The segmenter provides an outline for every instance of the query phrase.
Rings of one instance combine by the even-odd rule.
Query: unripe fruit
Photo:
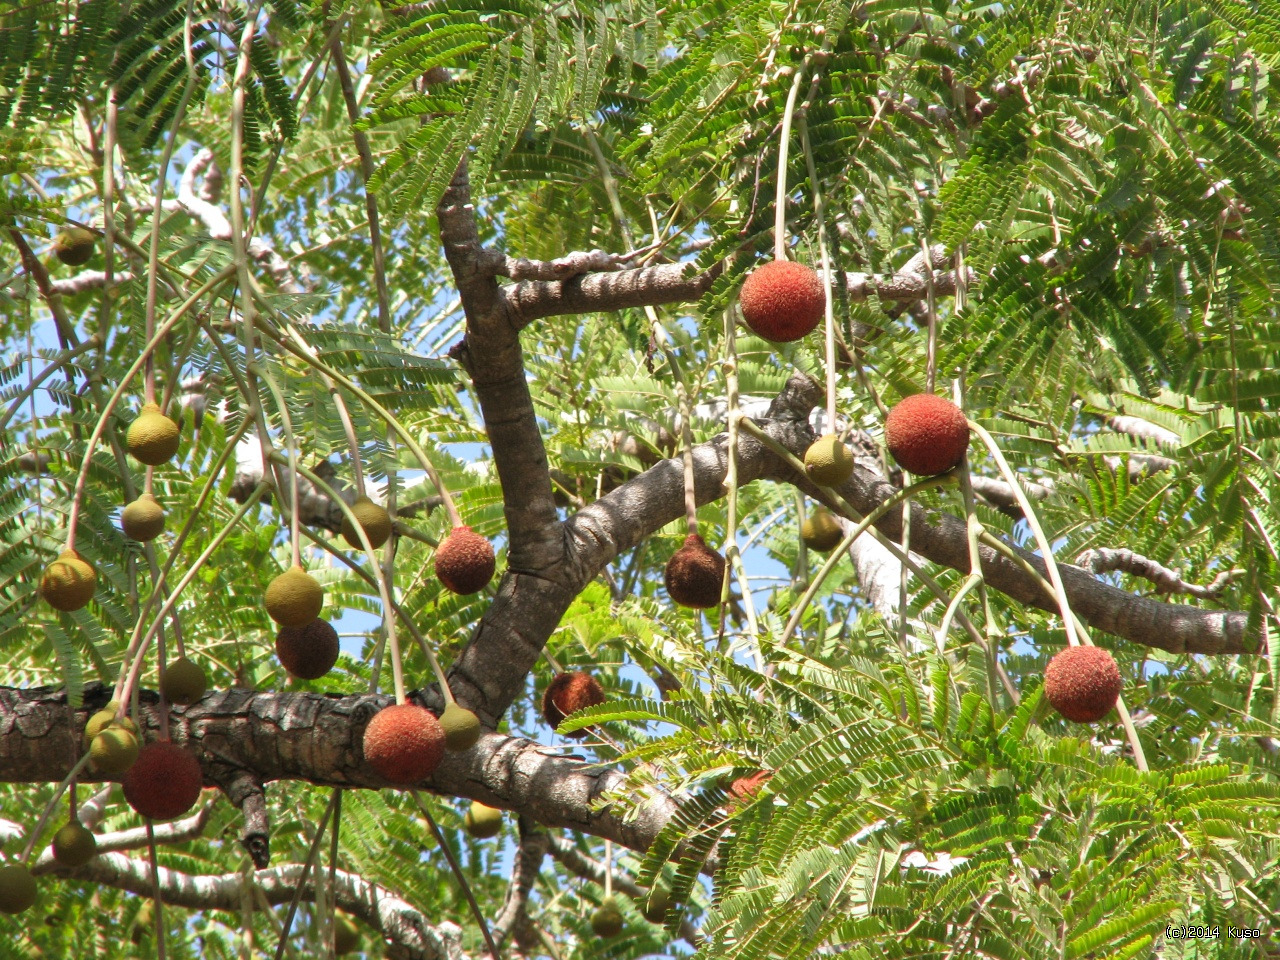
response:
[[[97,848],[96,839],[92,832],[73,819],[60,828],[55,835],[53,842],[54,859],[61,865],[73,868],[81,866],[96,856]]]
[[[170,741],[156,741],[146,745],[122,780],[123,793],[130,806],[141,815],[156,820],[169,820],[187,814],[198,801],[203,784],[203,775],[197,758],[189,751]]]
[[[117,776],[123,774],[131,768],[138,758],[140,750],[138,739],[134,734],[120,726],[111,725],[94,736],[90,749],[92,764],[97,771],[108,776]]]
[[[643,905],[643,915],[649,921],[656,924],[661,924],[665,922],[665,918],[670,904],[670,890],[663,884],[656,884],[650,891]]]
[[[744,283],[738,298],[744,321],[755,334],[770,342],[789,342],[799,339],[812,331],[825,316],[826,298],[822,280],[814,270],[802,264],[784,260],[775,260],[754,270]]]
[[[143,902],[135,916],[133,927],[130,934],[131,941],[135,944],[140,944],[147,934],[152,932],[154,925],[154,903],[152,899]]]
[[[169,663],[160,677],[160,689],[165,698],[171,703],[181,705],[192,705],[202,698],[207,688],[207,679],[205,673],[201,667],[183,656]]]
[[[931,394],[915,394],[905,398],[891,409],[885,421],[886,446],[896,462],[906,471],[919,476],[938,475],[954,468],[964,459],[969,443],[969,428],[963,412],[947,399]]]
[[[389,512],[366,496],[360,496],[352,503],[350,508],[369,540],[373,548],[377,549],[387,542],[392,532],[392,523]],[[353,549],[362,549],[363,545],[357,532],[349,517],[344,512],[341,529],[342,536]]]
[[[318,618],[301,627],[282,627],[277,634],[275,649],[281,663],[291,675],[300,679],[309,680],[317,679],[327,674],[335,664],[339,654],[339,638],[337,632],[328,621]]]
[[[336,955],[343,955],[355,952],[359,946],[360,938],[358,929],[352,920],[344,915],[335,915],[334,930],[334,947]]]
[[[844,534],[841,526],[832,513],[824,507],[818,507],[803,522],[801,528],[801,536],[807,548],[824,553],[833,549],[842,541]]]
[[[606,698],[600,683],[590,674],[580,671],[557,674],[543,693],[542,707],[544,718],[549,725],[556,730],[568,715],[584,709],[605,703]],[[590,728],[585,728],[563,734],[568,737],[578,739],[586,736]]]
[[[65,550],[43,572],[39,586],[39,593],[54,609],[65,612],[79,610],[88,604],[96,589],[96,570],[74,550]]]
[[[826,434],[814,442],[806,451],[804,459],[806,474],[814,482],[827,487],[839,487],[852,475],[853,461],[851,451],[833,434]]]
[[[37,890],[35,878],[25,866],[14,864],[0,866],[0,912],[11,914],[21,913],[33,905],[36,899]]]
[[[464,827],[470,835],[478,839],[486,839],[494,836],[501,832],[503,820],[501,811],[487,806],[477,801],[473,801],[464,819]]]
[[[70,266],[82,266],[94,255],[96,235],[89,230],[78,227],[70,227],[57,234],[53,242],[54,253],[61,262]]]
[[[479,591],[489,583],[495,571],[496,564],[493,547],[488,541],[464,525],[454,528],[439,546],[435,554],[435,570],[437,578],[448,590],[460,595],[468,595]]]
[[[595,934],[602,938],[610,938],[619,935],[622,931],[624,924],[624,917],[614,897],[606,897],[601,904],[593,913],[591,919],[591,926]]]
[[[152,494],[144,493],[137,499],[126,506],[122,512],[121,524],[124,534],[135,541],[146,542],[153,540],[165,529],[165,514],[163,508]]]
[[[413,785],[428,777],[438,766],[445,752],[445,734],[436,718],[431,712],[415,704],[406,703],[385,707],[369,721],[363,736],[364,759],[372,769],[389,782],[399,785]]]
[[[179,429],[176,422],[164,415],[156,403],[145,403],[135,420],[129,426],[126,436],[126,446],[129,453],[143,465],[157,466],[168,462],[176,454],[180,441]]]
[[[439,722],[445,734],[446,748],[451,752],[464,752],[470,749],[480,738],[482,731],[478,717],[472,712],[452,702],[447,705],[440,718]]]
[[[280,625],[288,627],[302,627],[316,619],[321,611],[324,600],[324,591],[320,584],[299,566],[295,564],[273,579],[265,591],[264,600],[269,616]]]
[[[138,730],[137,724],[128,716],[116,717],[120,706],[119,701],[112,700],[101,710],[93,714],[86,724],[84,739],[86,747],[91,746],[93,739],[102,731],[113,725],[127,731],[136,737]]]
[[[1116,661],[1107,650],[1090,646],[1077,646],[1063,649],[1051,659],[1046,669],[1044,684],[1045,694],[1051,705],[1066,719],[1081,723],[1092,723],[1100,720],[1114,708],[1122,689],[1123,683]]]
[[[683,545],[671,556],[664,570],[664,583],[670,598],[679,605],[697,609],[713,608],[719,605],[722,592],[726,561],[722,555],[708,547],[700,535],[691,533],[686,538]]]

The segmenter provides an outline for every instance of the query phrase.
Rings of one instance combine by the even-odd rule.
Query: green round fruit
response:
[[[359,945],[360,939],[359,930],[351,919],[344,915],[336,915],[334,925],[334,947],[336,955],[343,955],[355,952]]]
[[[651,888],[650,892],[643,905],[643,915],[649,921],[656,924],[663,924],[670,904],[670,892],[665,885],[659,884]]]
[[[137,737],[121,726],[113,725],[99,732],[93,739],[90,750],[92,762],[96,770],[109,776],[118,776],[128,770],[137,759],[140,749]]]
[[[65,550],[44,570],[39,585],[39,593],[54,609],[65,612],[73,612],[86,606],[92,598],[96,589],[96,570],[74,550]]]
[[[96,237],[92,231],[78,227],[70,227],[58,233],[53,242],[54,253],[61,262],[70,266],[82,266],[94,255]]]
[[[374,502],[366,496],[360,496],[352,503],[350,508],[370,542],[371,546],[376,549],[386,543],[392,533],[392,522],[388,511]],[[344,512],[341,530],[342,536],[353,549],[362,549],[363,546],[354,525]]]
[[[804,459],[806,473],[812,481],[827,487],[839,487],[852,475],[853,461],[851,451],[833,434],[826,434],[813,443],[806,451]]]
[[[33,905],[36,899],[37,890],[35,878],[25,866],[14,864],[0,866],[0,912],[12,914],[21,913]]]
[[[591,926],[596,935],[602,938],[611,938],[621,934],[624,924],[624,917],[614,898],[608,896],[593,913],[591,919]]]
[[[60,828],[55,835],[53,842],[54,858],[61,865],[74,868],[83,865],[96,856],[97,846],[94,834],[77,821],[72,820]]]
[[[464,752],[470,749],[480,738],[482,731],[479,719],[474,713],[452,702],[447,705],[440,718],[440,724],[445,733],[446,749],[451,752]]]
[[[144,493],[122,510],[121,526],[124,533],[128,538],[141,542],[147,542],[153,540],[163,532],[165,525],[165,514],[163,508],[152,494]]]
[[[182,705],[192,705],[202,698],[207,688],[207,678],[202,668],[191,660],[182,657],[167,665],[160,678],[160,689],[165,698],[172,703]]]
[[[818,507],[804,521],[801,527],[801,535],[806,547],[815,551],[825,553],[835,548],[842,540],[844,535],[841,526],[832,513],[824,507]]]
[[[501,831],[503,823],[502,812],[474,800],[464,818],[464,827],[470,835],[478,839],[485,839],[493,837]]]
[[[130,455],[144,465],[158,466],[168,462],[177,452],[180,442],[179,428],[176,422],[164,415],[157,403],[145,403],[135,420],[130,425],[126,434],[126,447]]]
[[[293,565],[270,582],[264,594],[264,600],[268,613],[275,622],[286,627],[303,627],[318,618],[324,603],[324,591],[321,585],[300,566]]]

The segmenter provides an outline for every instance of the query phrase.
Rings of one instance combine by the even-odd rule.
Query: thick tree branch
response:
[[[502,909],[491,925],[491,933],[496,944],[501,947],[509,936],[527,919],[526,909],[529,896],[540,872],[549,847],[550,837],[546,831],[538,828],[533,822],[525,818],[519,818],[520,840],[515,859],[511,880]]]
[[[339,908],[361,919],[365,924],[409,951],[409,956],[423,960],[462,960],[462,929],[447,920],[433,926],[411,905],[349,871],[339,870],[334,873],[334,900]],[[159,868],[160,898],[167,904],[194,910],[218,910],[238,914],[245,904],[245,882],[251,882],[271,905],[287,904],[293,899],[303,868],[302,864],[287,864],[273,869],[256,871],[249,879],[242,873],[195,876],[164,867]],[[52,872],[70,879],[128,891],[149,898],[154,890],[150,864],[146,860],[130,858],[120,853],[102,853],[84,866],[71,871],[41,862],[35,873]],[[309,879],[301,894],[304,901],[315,901],[314,880]]]
[[[1175,571],[1128,549],[1097,548],[1084,551],[1077,559],[1077,565],[1095,574],[1100,574],[1117,570],[1151,581],[1159,592],[1184,594],[1200,598],[1214,598],[1244,571],[1226,570],[1218,573],[1208,585],[1199,585],[1187,582]]]

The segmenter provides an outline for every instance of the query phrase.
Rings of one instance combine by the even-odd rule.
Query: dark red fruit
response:
[[[1116,661],[1107,650],[1091,646],[1077,646],[1063,649],[1051,659],[1046,669],[1044,685],[1045,694],[1051,705],[1066,719],[1081,723],[1092,723],[1100,720],[1114,708],[1122,689],[1122,680]]]
[[[822,280],[814,270],[802,264],[784,260],[775,260],[756,269],[746,280],[738,297],[744,321],[753,332],[770,342],[790,342],[801,338],[811,332],[825,316],[826,298]]]
[[[931,476],[944,473],[958,465],[964,459],[969,443],[969,427],[962,411],[945,398],[930,394],[916,394],[903,399],[889,413],[885,422],[886,445],[897,463],[904,469],[917,476]]]
[[[726,562],[722,555],[708,547],[699,534],[688,534],[682,547],[675,552],[669,560],[664,571],[664,581],[668,594],[674,602],[682,606],[703,609],[718,606],[721,598]]]
[[[604,703],[606,698],[600,683],[590,674],[580,671],[556,674],[544,693],[542,703],[543,714],[546,721],[553,729],[557,729],[566,716],[586,708]],[[570,732],[563,735],[575,739],[585,737],[590,728]]]
[[[435,716],[429,711],[414,704],[405,703],[384,708],[371,719],[364,732],[363,749],[365,760],[381,777],[395,784],[408,785],[418,783],[430,775],[440,763],[445,753],[445,734]]]
[[[339,640],[337,632],[328,621],[318,618],[301,627],[282,627],[277,635],[275,649],[281,663],[291,675],[300,679],[309,680],[317,679],[327,674],[336,662],[339,652]]]
[[[489,541],[477,534],[468,526],[461,526],[453,529],[437,549],[435,556],[435,575],[445,587],[456,594],[469,595],[483,589],[491,580],[495,571],[495,556],[493,548]]]
[[[200,765],[194,754],[170,741],[157,741],[145,745],[139,753],[137,759],[123,776],[122,785],[125,798],[131,807],[141,815],[156,820],[169,820],[187,814],[197,802],[203,785],[203,777]]]

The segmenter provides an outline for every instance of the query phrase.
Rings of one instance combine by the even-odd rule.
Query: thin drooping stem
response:
[[[290,497],[289,506],[291,561],[294,566],[301,566],[300,535],[300,520],[299,467],[297,454],[298,446],[286,400],[279,386],[269,370],[255,362],[247,365],[246,372],[250,375],[256,373],[266,385],[274,400],[280,413],[286,444],[287,464],[290,474]]]
[[[747,630],[757,671],[765,669],[760,648],[758,625],[752,595],[737,540],[738,478],[739,429],[742,421],[739,404],[738,362],[736,348],[736,331],[733,307],[724,310],[725,356],[722,367],[726,385],[728,428],[728,462],[724,488],[726,492],[726,536],[725,555],[727,563],[726,574],[722,588],[720,614],[723,633],[724,611],[729,594],[730,572],[738,581],[747,622]]]
[[[95,333],[79,345],[62,351],[41,370],[29,378],[28,382],[16,395],[0,419],[0,435],[4,435],[5,429],[21,407],[45,379],[86,352],[102,345],[103,341],[99,335]],[[34,365],[34,354],[28,349],[28,355]]]
[[[144,346],[142,353],[130,366],[105,404],[88,441],[75,486],[68,520],[67,549],[74,550],[76,530],[93,453],[109,422],[114,409],[157,344],[186,314],[206,293],[233,273],[235,268],[229,265],[209,280],[198,289],[171,314]]]
[[[988,449],[1009,486],[1040,549],[1053,587],[1057,604],[1063,620],[1068,642],[1072,646],[1077,646],[1082,642],[1077,634],[1075,619],[1071,611],[1066,590],[1049,541],[1032,506],[1031,502],[1023,490],[1020,479],[1010,467],[991,434],[981,425],[969,419],[969,428],[980,437]]]
[[[500,960],[500,954],[486,920],[478,904],[467,880],[452,850],[417,790],[410,791],[417,806],[428,824],[455,877],[476,921],[479,926],[493,960]]]
[[[166,960],[166,928],[164,923],[163,900],[159,875],[158,856],[153,825],[149,817],[144,819],[147,838],[149,859],[153,884],[153,897],[155,926],[155,936],[158,960]]]
[[[323,380],[334,402],[350,451],[353,476],[357,496],[365,496],[364,473],[359,450],[359,445],[349,411],[338,389],[331,379],[324,376]]]
[[[836,393],[835,326],[832,275],[832,268],[826,239],[825,222],[825,200],[818,177],[807,125],[806,112],[802,111],[799,117],[799,127],[811,189],[813,193],[818,235],[818,242],[822,267],[821,276],[824,289],[825,308],[824,312],[826,408],[828,433],[836,434]]]
[[[787,259],[786,220],[787,170],[789,155],[789,142],[797,98],[805,73],[804,68],[796,69],[785,106],[780,136],[775,205],[774,247],[775,259],[780,261]]]
[[[862,518],[829,555],[791,613],[778,645],[782,646],[794,635],[804,611],[812,601],[822,584],[834,569],[856,538],[896,505],[925,490],[939,487],[951,482],[948,476],[924,478],[913,485],[898,490],[877,507],[873,512]]]
[[[613,866],[612,841],[606,838],[604,842],[604,886],[606,899],[612,898],[612,880]]]
[[[307,883],[308,876],[315,865],[326,829],[337,808],[340,790],[335,789],[332,794],[310,845],[307,857],[288,908],[278,942],[274,960],[282,960],[289,937],[291,927]]]
[[[20,857],[20,861],[25,864],[29,863],[36,843],[47,827],[54,811],[58,806],[63,793],[70,788],[79,774],[89,762],[90,754],[86,751],[73,766],[71,770],[55,789],[45,806],[40,817],[28,835],[27,841]]]

